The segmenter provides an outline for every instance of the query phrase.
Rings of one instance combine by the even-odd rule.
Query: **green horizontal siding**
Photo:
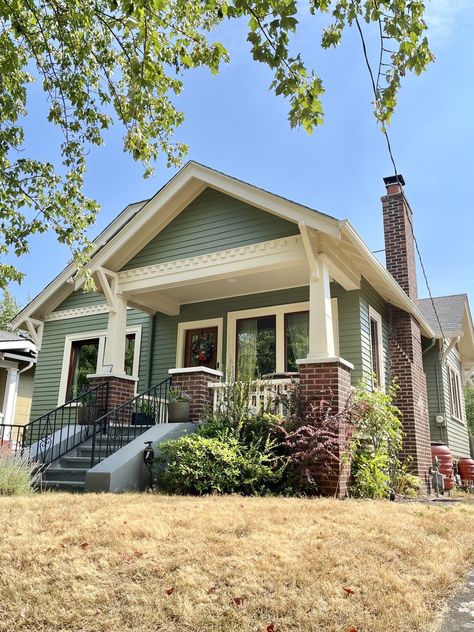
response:
[[[96,314],[77,318],[46,322],[44,328],[42,348],[39,354],[35,375],[31,415],[32,420],[51,410],[57,406],[66,335],[79,334],[106,330],[108,314]],[[148,361],[150,320],[149,316],[137,310],[128,310],[127,319],[127,326],[142,325],[142,333],[139,377],[140,381],[138,385],[143,391],[146,387],[148,378]]]
[[[331,283],[331,298],[337,298],[338,306],[339,346],[339,354],[341,357],[354,365],[354,370],[352,376],[352,382],[355,386],[362,376],[361,351],[360,303],[360,294],[359,290],[351,291],[344,290],[341,286],[336,283]]]
[[[448,445],[456,458],[470,456],[469,438],[467,424],[452,417],[450,413],[451,409],[449,379],[447,362],[442,360],[439,342],[430,348],[430,341],[424,341],[425,352],[423,358],[427,382],[428,403],[430,419],[431,441],[440,441]],[[464,409],[464,393],[461,362],[452,349],[446,360],[457,369],[460,375],[461,395],[462,404]],[[446,420],[446,427],[438,426],[435,416],[442,413]]]
[[[208,188],[201,194],[124,266],[125,270],[203,254],[298,234],[297,225],[272,215],[212,189]]]
[[[449,386],[448,363],[443,366],[446,407],[448,444],[455,457],[470,457],[470,450],[468,428],[466,422],[458,420],[450,414],[451,408],[451,394]],[[458,373],[461,392],[461,402],[463,410],[463,418],[465,421],[465,408],[463,378],[463,368],[460,360],[454,349],[448,354],[447,361]]]
[[[365,279],[362,278],[360,294],[360,308],[361,362],[360,360],[361,373],[360,378],[365,378],[371,374],[372,370],[370,332],[369,306],[378,312],[382,318],[383,361],[385,370],[385,379],[387,387],[390,381],[389,340],[388,307],[386,302]]]
[[[75,291],[57,307],[55,311],[59,311],[68,309],[83,308],[106,303],[105,298],[101,293],[89,292]]]
[[[430,427],[431,441],[436,442],[447,442],[446,430],[442,427],[436,424],[436,416],[440,414],[445,414],[446,407],[445,396],[445,387],[443,383],[443,372],[440,360],[440,350],[438,341],[432,348],[431,345],[432,341],[424,339],[423,342],[424,353],[423,358],[423,364],[426,377],[427,387],[428,406],[430,421]]]

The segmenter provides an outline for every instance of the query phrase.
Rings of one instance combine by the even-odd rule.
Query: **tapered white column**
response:
[[[109,312],[108,321],[107,336],[105,346],[104,359],[103,363],[105,367],[108,367],[110,372],[116,375],[125,375],[125,370],[124,366],[125,362],[126,332],[127,308],[127,300],[119,293],[115,298],[114,310]]]
[[[331,298],[330,291],[330,280],[328,268],[324,255],[318,255],[319,274],[317,279],[313,274],[309,285],[310,291],[309,324],[309,349],[308,358],[312,359],[329,358],[335,358],[334,334],[333,327]]]
[[[19,372],[18,368],[7,368],[7,373],[3,404],[3,424],[10,425],[14,424],[14,418],[18,387],[18,380]],[[8,441],[10,432],[8,432],[8,437],[5,433],[3,439]]]

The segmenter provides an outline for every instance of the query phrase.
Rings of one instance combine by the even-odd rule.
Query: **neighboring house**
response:
[[[150,200],[128,206],[98,237],[90,265],[98,289],[97,293],[82,293],[84,279],[71,264],[19,314],[12,325],[27,329],[40,350],[34,385],[32,419],[69,400],[88,384],[108,382],[114,406],[121,403],[172,375],[175,384],[193,393],[191,420],[197,420],[212,397],[211,383],[239,373],[299,378],[303,394],[314,395],[324,387],[332,388],[336,407],[342,408],[352,385],[373,373],[382,389],[396,375],[401,389],[398,401],[406,433],[405,452],[412,457],[415,470],[426,480],[431,463],[430,440],[442,438],[451,445],[456,456],[469,456],[469,446],[463,410],[464,372],[474,369],[474,339],[468,305],[464,300],[465,320],[441,332],[424,301],[418,302],[411,214],[401,192],[404,179],[386,178],[387,194],[382,198],[387,268],[376,259],[347,220],[340,220],[270,193],[191,161]],[[444,426],[435,419],[442,413]]]
[[[1,404],[0,415],[0,423],[18,426],[23,426],[29,421],[33,391],[34,372],[37,356],[36,346],[29,340],[24,337],[8,332],[0,331],[0,400]],[[12,432],[9,428],[7,435],[0,429],[0,441],[9,440]]]

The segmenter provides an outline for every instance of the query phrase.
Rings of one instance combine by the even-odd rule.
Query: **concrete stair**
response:
[[[93,440],[91,438],[53,463],[43,472],[41,482],[41,491],[51,490],[69,492],[84,492],[86,472],[93,466],[104,460],[108,451],[109,456],[138,437],[150,427],[146,426],[132,426],[121,428],[111,428],[107,435],[96,435],[95,444],[95,451],[96,457],[92,465]]]

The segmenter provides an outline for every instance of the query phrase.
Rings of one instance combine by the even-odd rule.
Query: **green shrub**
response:
[[[7,449],[0,449],[0,496],[11,496],[28,494],[34,492],[35,482],[35,475],[36,465],[28,455],[16,455]]]
[[[203,494],[218,493],[222,494],[237,493],[248,495],[263,495],[271,492],[277,486],[284,468],[272,454],[272,446],[260,449],[254,445],[244,446],[230,433],[219,438],[208,437],[194,433],[177,440],[160,443],[157,447],[155,481],[157,488],[176,494]]]
[[[361,383],[358,387],[354,398],[355,404],[353,419],[355,429],[350,442],[349,451],[352,462],[353,485],[350,490],[354,496],[373,498],[387,498],[393,488],[396,477],[401,470],[399,454],[402,447],[403,429],[400,419],[401,413],[393,402],[397,388],[395,383],[391,384],[386,393],[379,389],[369,390],[366,383]]]

